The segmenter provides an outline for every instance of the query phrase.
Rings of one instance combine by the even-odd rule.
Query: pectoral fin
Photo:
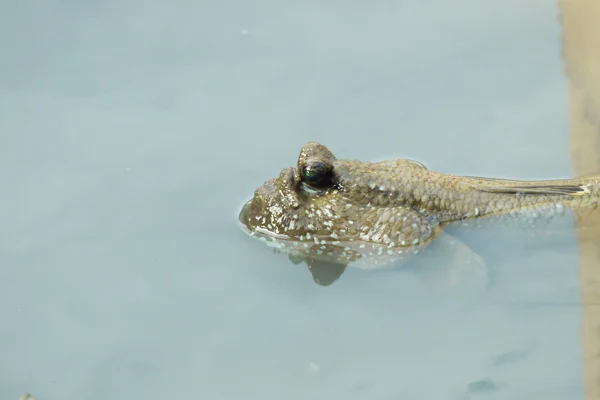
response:
[[[324,261],[314,260],[306,260],[307,266],[313,277],[313,280],[318,284],[322,286],[328,286],[335,282],[344,272],[348,264],[341,264]]]
[[[314,282],[322,286],[328,286],[335,282],[344,272],[348,264],[329,261],[303,256],[296,254],[290,254],[288,257],[293,264],[299,264],[303,262],[306,264],[313,277]]]

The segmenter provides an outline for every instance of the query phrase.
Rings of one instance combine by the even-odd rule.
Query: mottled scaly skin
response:
[[[596,209],[600,198],[600,178],[533,181],[517,181],[489,178],[458,176],[429,171],[425,168],[403,168],[403,160],[374,163],[343,160],[339,160],[334,163],[340,183],[345,189],[345,196],[357,200],[381,207],[396,206],[400,205],[409,207],[422,215],[433,216],[442,225],[466,220],[472,225],[482,220],[492,218],[504,224],[513,224],[525,227],[535,225],[540,228],[553,222],[557,217],[574,210],[580,223],[585,223],[586,213]]]
[[[542,227],[576,209],[578,219],[585,219],[585,210],[596,210],[600,197],[600,178],[542,181],[516,181],[451,175],[430,171],[420,163],[409,160],[392,160],[373,163],[338,159],[324,145],[310,141],[301,150],[296,168],[283,168],[278,178],[269,180],[256,190],[253,197],[240,212],[240,221],[250,234],[261,238],[271,246],[285,250],[293,261],[306,261],[309,266],[319,263],[346,265],[350,263],[367,268],[394,263],[418,252],[435,238],[445,226],[458,222],[462,224],[493,218],[527,227]],[[314,188],[302,175],[302,167],[316,160],[330,167],[332,171],[329,184],[322,188]]]

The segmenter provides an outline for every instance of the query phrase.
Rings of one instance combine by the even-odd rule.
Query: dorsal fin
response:
[[[491,193],[521,194],[524,195],[561,195],[578,196],[590,193],[590,183],[579,183],[571,181],[564,181],[564,183],[560,181],[521,181],[493,178],[470,177],[479,181],[476,185],[478,190]],[[488,186],[486,182],[490,183]]]
[[[386,160],[378,161],[373,163],[380,167],[402,168],[409,167],[419,169],[428,170],[428,168],[422,163],[418,161],[410,159],[396,159],[392,160]]]
[[[564,185],[566,186],[558,185],[533,185],[531,186],[503,186],[485,187],[481,189],[483,191],[493,193],[521,194],[526,195],[565,195],[576,196],[591,193],[587,185]]]

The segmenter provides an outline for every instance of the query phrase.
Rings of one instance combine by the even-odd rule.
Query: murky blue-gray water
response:
[[[295,162],[301,145],[313,139],[327,145],[340,157],[373,160],[395,157],[412,157],[441,172],[527,179],[569,177],[567,85],[563,73],[557,5],[545,1],[446,2],[295,2],[139,1],[71,2],[29,0],[5,4],[0,13],[0,181],[2,189],[0,213],[0,398],[10,400],[30,391],[39,400],[169,399],[190,398],[215,399],[582,399],[579,292],[576,253],[559,250],[541,251],[524,260],[512,259],[484,293],[440,293],[427,289],[414,274],[399,271],[369,272],[350,269],[330,288],[317,286],[305,266],[295,265],[244,235],[237,226],[237,211],[259,184]]]

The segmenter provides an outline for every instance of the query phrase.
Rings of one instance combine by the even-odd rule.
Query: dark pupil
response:
[[[305,166],[303,170],[303,177],[305,181],[310,184],[317,185],[325,182],[323,182],[327,176],[328,170],[324,163],[316,162]]]
[[[315,164],[317,165],[307,166],[305,169],[305,178],[309,181],[317,181],[321,179],[324,173],[324,166],[321,164]]]

